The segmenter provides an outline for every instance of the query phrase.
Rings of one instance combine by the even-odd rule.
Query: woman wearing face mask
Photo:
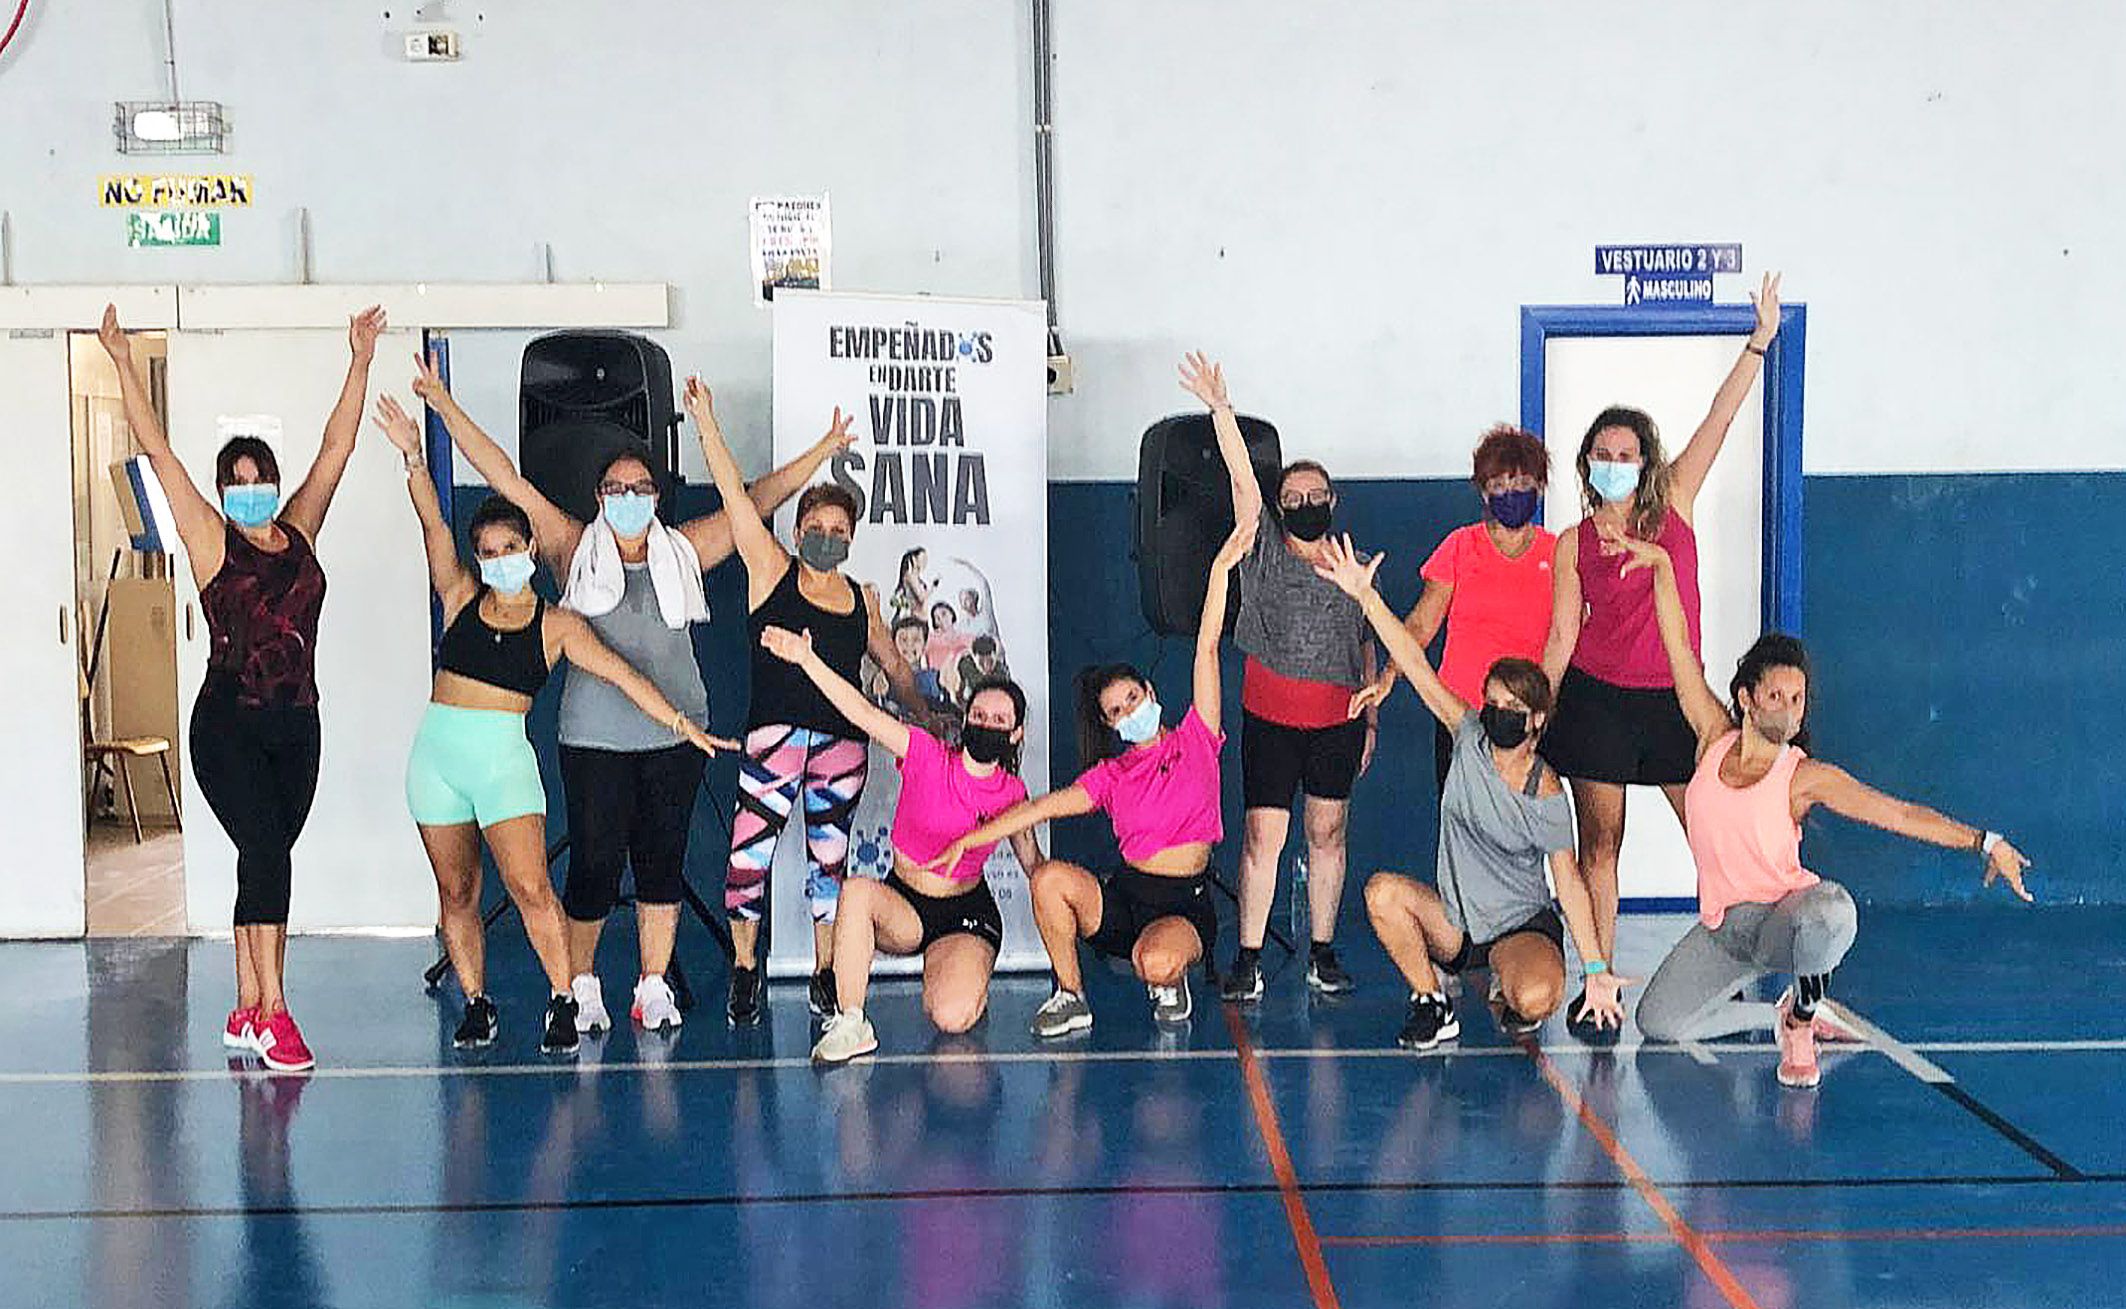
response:
[[[1482,519],[1449,534],[1421,567],[1424,591],[1403,624],[1421,649],[1428,648],[1444,622],[1447,635],[1438,677],[1465,704],[1483,704],[1486,673],[1500,658],[1539,659],[1550,629],[1553,593],[1552,566],[1556,537],[1535,522],[1547,482],[1549,457],[1540,437],[1519,428],[1499,424],[1490,430],[1475,449],[1473,480],[1483,500]],[[1443,797],[1459,723],[1441,722],[1435,733],[1436,780]],[[1374,708],[1386,699],[1396,682],[1393,666],[1353,699],[1353,713]]]
[[[426,467],[419,428],[391,395],[379,398],[375,422],[402,453],[435,593],[442,603],[445,624],[430,703],[409,757],[406,798],[437,878],[445,943],[467,1001],[452,1043],[459,1048],[485,1047],[497,1038],[499,1011],[484,990],[484,932],[480,914],[481,841],[484,836],[551,986],[541,1050],[566,1054],[578,1046],[579,1005],[571,991],[572,972],[562,911],[547,874],[545,829],[546,791],[524,727],[525,714],[554,664],[565,656],[576,669],[610,683],[651,719],[665,724],[673,739],[706,754],[737,743],[712,739],[600,641],[584,617],[546,603],[530,588],[535,566],[531,521],[522,509],[496,494],[476,510],[470,529],[479,575],[465,568]]]
[[[796,514],[797,554],[794,560],[740,493],[740,472],[717,424],[710,392],[696,377],[687,379],[685,404],[698,429],[709,469],[732,511],[730,528],[747,573],[750,623],[756,645],[752,665],[752,691],[725,896],[735,950],[728,1014],[733,1024],[746,1025],[760,1020],[762,981],[757,953],[760,915],[775,847],[801,796],[816,960],[808,1001],[815,1015],[832,1015],[836,1002],[833,931],[855,809],[867,778],[869,757],[865,733],[804,671],[758,644],[769,626],[809,634],[819,659],[843,682],[856,685],[867,653],[880,669],[894,698],[911,714],[927,714],[912,671],[886,629],[876,598],[839,571],[849,552],[858,514],[854,497],[834,483],[811,486],[799,498]],[[848,422],[835,410],[836,431]]]
[[[1657,544],[1607,529],[1602,545],[1629,572],[1644,572],[1653,580],[1659,632],[1682,710],[1694,735],[1694,772],[1686,791],[1686,831],[1698,874],[1699,919],[1658,968],[1638,1004],[1641,1031],[1654,1040],[1694,1041],[1775,1025],[1781,1056],[1777,1079],[1788,1087],[1812,1087],[1821,1079],[1815,1050],[1818,1036],[1851,1037],[1820,1006],[1831,973],[1852,946],[1857,930],[1854,902],[1844,888],[1801,867],[1800,822],[1816,806],[1884,830],[1947,848],[1969,850],[1984,862],[1983,885],[2002,880],[2026,903],[2032,899],[2022,880],[2030,862],[2004,837],[1874,790],[1833,765],[1809,757],[1804,749],[1809,668],[1801,643],[1781,634],[1766,634],[1741,658],[1730,686],[1734,710],[1723,705],[1704,679],[1673,557]],[[1741,990],[1769,973],[1790,973],[1795,981],[1771,1010],[1735,998]]]
[[[1295,791],[1303,794],[1311,945],[1306,983],[1324,995],[1349,992],[1354,984],[1334,953],[1333,941],[1345,875],[1349,796],[1373,755],[1378,707],[1356,703],[1358,688],[1373,683],[1376,654],[1357,605],[1314,571],[1322,561],[1337,497],[1323,466],[1306,459],[1287,465],[1276,482],[1274,515],[1265,505],[1218,365],[1193,353],[1181,364],[1181,386],[1207,405],[1229,480],[1235,521],[1260,525],[1252,551],[1240,564],[1240,604],[1232,638],[1246,656],[1242,686],[1241,765],[1245,813],[1240,864],[1239,948],[1224,987],[1225,999],[1254,1002],[1264,991],[1259,955],[1276,895],[1278,865],[1286,843]]]
[[[1553,702],[1548,680],[1534,661],[1509,655],[1495,661],[1482,677],[1482,708],[1476,711],[1433,671],[1416,636],[1399,623],[1372,584],[1381,559],[1361,565],[1346,540],[1333,546],[1322,573],[1362,605],[1394,663],[1409,679],[1441,726],[1453,725],[1452,754],[1442,800],[1435,889],[1400,873],[1378,872],[1364,886],[1369,920],[1411,989],[1410,1011],[1397,1043],[1408,1049],[1424,1050],[1459,1035],[1459,1025],[1437,978],[1438,968],[1456,974],[1489,965],[1503,1029],[1515,1036],[1535,1030],[1557,1009],[1564,993],[1564,938],[1567,927],[1584,962],[1590,1019],[1604,1026],[1622,1025],[1619,994],[1624,983],[1595,949],[1591,903],[1574,854],[1571,815],[1563,788],[1535,751]],[[1555,906],[1545,879],[1546,864],[1557,889]]]
[[[309,1069],[315,1061],[284,1002],[283,971],[292,869],[290,856],[314,800],[319,760],[319,723],[314,651],[326,581],[313,547],[357,439],[376,341],[387,325],[382,310],[373,306],[349,320],[350,364],[313,465],[293,494],[282,500],[280,471],[272,449],[256,437],[234,437],[218,452],[215,469],[216,505],[197,490],[161,428],[113,306],[105,310],[98,337],[118,371],[127,419],[166,493],[199,592],[211,642],[206,679],[195,703],[188,740],[195,775],[212,811],[237,849],[234,927],[238,999],[223,1028],[226,1046],[256,1051],[268,1067],[282,1072]]]
[[[1217,915],[1205,869],[1224,832],[1220,808],[1221,690],[1219,651],[1231,571],[1256,543],[1257,519],[1243,517],[1212,562],[1195,650],[1192,703],[1178,724],[1168,729],[1149,681],[1128,665],[1097,666],[1079,675],[1079,756],[1091,763],[1072,785],[1016,807],[964,835],[924,868],[959,868],[970,853],[1057,819],[1106,809],[1125,864],[1104,880],[1079,865],[1053,859],[1034,868],[1029,882],[1035,917],[1052,964],[1056,988],[1032,1020],[1035,1037],[1057,1038],[1092,1027],[1077,948],[1080,939],[1104,956],[1130,959],[1151,1000],[1155,1021],[1175,1025],[1190,1019],[1193,1003],[1186,972],[1215,946]]]
[[[965,1033],[981,1018],[1002,934],[1001,914],[982,872],[993,845],[970,848],[963,859],[935,873],[922,866],[957,836],[1024,801],[1027,789],[1016,774],[1027,702],[1021,689],[1007,680],[985,682],[973,693],[959,751],[873,705],[821,658],[807,635],[768,625],[760,641],[769,654],[796,667],[865,734],[900,760],[901,789],[892,826],[893,869],[883,881],[857,877],[843,882],[834,927],[833,969],[837,1005],[812,1053],[820,1063],[839,1063],[877,1049],[876,1033],[863,1012],[873,954],[922,955],[924,1010],[942,1033]],[[1042,854],[1030,832],[1013,837],[1013,849],[1023,868],[1038,868]]]
[[[1674,558],[1694,649],[1699,641],[1697,546],[1691,520],[1695,502],[1779,327],[1778,275],[1767,273],[1755,295],[1756,325],[1705,417],[1672,465],[1665,458],[1653,420],[1640,410],[1618,407],[1601,412],[1583,437],[1576,462],[1588,516],[1560,536],[1555,554],[1551,626],[1541,662],[1557,693],[1558,709],[1543,743],[1545,758],[1570,781],[1583,869],[1593,898],[1601,958],[1614,950],[1618,895],[1618,853],[1623,842],[1627,785],[1660,786],[1679,819],[1683,816],[1684,786],[1693,772],[1692,732],[1678,709],[1654,616],[1650,577],[1622,574],[1619,557],[1601,552],[1598,532],[1614,529],[1660,545]],[[1580,1021],[1577,1001],[1568,1012],[1568,1027],[1584,1040],[1601,1038],[1603,1031]]]
[[[561,606],[586,617],[599,639],[697,725],[707,720],[707,695],[688,628],[708,618],[701,574],[727,558],[733,550],[730,504],[742,501],[751,513],[772,512],[851,439],[839,424],[804,455],[747,487],[726,494],[726,509],[668,528],[655,517],[661,490],[644,460],[623,454],[602,470],[597,488],[600,515],[588,525],[569,516],[538,491],[451,396],[429,360],[421,359],[414,389],[443,419],[455,444],[496,492],[527,511],[541,560],[565,583]],[[699,749],[673,738],[669,723],[649,716],[616,687],[595,677],[568,677],[564,684],[559,715],[560,759],[571,853],[563,897],[579,1032],[605,1031],[612,1024],[594,968],[603,923],[616,902],[623,871],[633,869],[640,969],[630,1014],[647,1029],[669,1031],[683,1020],[665,975],[676,937],[691,817],[706,763]]]

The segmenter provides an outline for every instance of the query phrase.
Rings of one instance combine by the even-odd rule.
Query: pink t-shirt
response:
[[[967,771],[959,752],[948,750],[935,736],[910,726],[908,751],[900,763],[902,787],[891,831],[893,848],[912,863],[921,864],[939,856],[956,840],[1023,801],[1028,794],[1022,779],[1001,767],[987,777],[977,778]],[[961,862],[941,875],[956,881],[974,881],[982,876],[983,867],[996,842],[970,848]]]
[[[1605,555],[1592,524],[1584,519],[1575,532],[1577,566],[1586,616],[1570,663],[1584,673],[1614,686],[1637,689],[1668,688],[1674,683],[1659,630],[1653,591],[1653,569],[1639,568],[1624,576],[1622,570],[1628,554]],[[1655,541],[1670,553],[1694,652],[1701,649],[1700,602],[1696,538],[1691,525],[1672,509],[1667,511]]]
[[[1518,557],[1508,558],[1495,545],[1485,524],[1479,521],[1450,533],[1421,567],[1421,577],[1453,587],[1446,619],[1446,645],[1439,672],[1440,678],[1463,702],[1480,707],[1484,701],[1483,684],[1491,666],[1502,657],[1519,657],[1539,662],[1548,636],[1553,600],[1552,566],[1557,537],[1538,526],[1529,545]]]
[[[1717,930],[1731,906],[1744,903],[1773,904],[1789,893],[1815,885],[1820,879],[1802,866],[1799,856],[1802,829],[1792,816],[1791,784],[1795,772],[1807,756],[1803,750],[1788,744],[1762,779],[1747,788],[1732,787],[1720,778],[1720,767],[1739,739],[1739,732],[1730,732],[1708,749],[1687,787],[1685,800],[1686,834],[1698,875],[1701,923]]]
[[[1094,764],[1076,780],[1095,805],[1108,813],[1124,859],[1134,864],[1173,847],[1198,842],[1216,843],[1223,838],[1218,755],[1225,737],[1212,733],[1192,705],[1179,725],[1153,743],[1128,749],[1123,755]]]

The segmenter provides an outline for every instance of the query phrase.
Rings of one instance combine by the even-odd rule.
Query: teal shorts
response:
[[[535,754],[525,734],[525,714],[511,711],[470,709],[430,703],[416,736],[407,768],[406,799],[415,822],[424,826],[452,826],[474,823],[483,829],[507,820],[546,811],[546,794]]]

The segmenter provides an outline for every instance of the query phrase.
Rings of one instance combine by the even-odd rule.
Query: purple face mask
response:
[[[1540,493],[1535,489],[1501,491],[1486,497],[1486,505],[1493,518],[1508,530],[1517,529],[1529,523],[1535,516],[1540,504]]]

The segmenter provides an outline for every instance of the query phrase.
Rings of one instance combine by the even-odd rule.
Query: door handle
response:
[[[188,601],[184,607],[184,616],[185,638],[189,643],[193,638],[193,605]]]
[[[69,643],[70,623],[69,625],[70,609],[66,604],[60,604],[58,611],[58,639],[60,644],[65,645]]]

